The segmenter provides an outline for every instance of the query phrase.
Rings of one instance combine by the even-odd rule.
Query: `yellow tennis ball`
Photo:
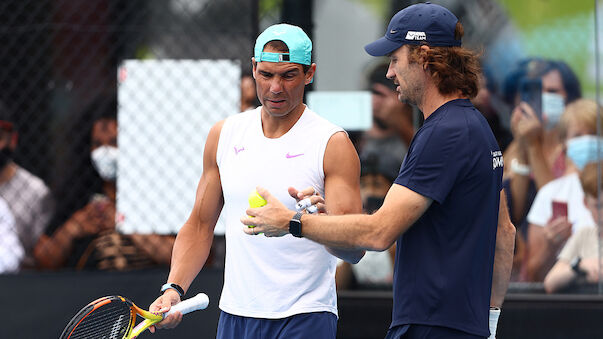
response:
[[[263,197],[258,194],[257,190],[253,190],[255,191],[251,192],[248,198],[250,208],[254,208],[261,207],[267,204],[267,202]]]
[[[250,208],[254,208],[261,207],[267,204],[267,202],[263,197],[258,194],[257,190],[253,190],[255,191],[251,192],[248,198]],[[256,227],[253,225],[248,225],[249,229],[250,228]]]

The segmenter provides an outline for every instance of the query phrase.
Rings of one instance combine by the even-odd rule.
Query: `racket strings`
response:
[[[120,339],[124,337],[129,327],[131,319],[131,309],[126,303],[114,301],[97,309],[84,318],[77,326],[69,337],[71,339]]]

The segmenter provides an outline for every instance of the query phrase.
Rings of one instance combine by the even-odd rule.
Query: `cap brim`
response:
[[[372,56],[384,56],[394,51],[404,44],[400,42],[394,42],[390,40],[385,37],[383,37],[369,44],[367,44],[364,48],[367,53]]]

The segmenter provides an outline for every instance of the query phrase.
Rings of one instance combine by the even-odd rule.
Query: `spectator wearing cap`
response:
[[[414,133],[413,119],[412,115],[413,111],[411,106],[398,100],[398,94],[395,90],[396,86],[391,80],[386,78],[388,68],[388,64],[380,64],[373,69],[369,76],[369,84],[372,100],[372,124],[371,128],[362,134],[359,146],[361,157],[377,152],[380,154],[388,154],[402,159],[406,154]]]
[[[387,251],[379,252],[368,251],[358,264],[352,264],[339,260],[336,275],[337,290],[362,289],[386,289],[391,290],[393,277],[393,263],[395,259],[395,243]],[[401,162],[398,157],[384,152],[380,153],[372,152],[361,158],[360,191],[363,203],[363,212],[370,214],[375,213],[381,206],[387,193],[397,176],[400,168]]]
[[[0,107],[0,198],[4,199],[13,215],[14,219],[16,232],[24,254],[19,264],[21,268],[34,268],[33,250],[36,243],[47,227],[54,210],[54,203],[49,189],[42,180],[13,161],[18,146],[18,134],[17,129],[6,107]]]
[[[398,99],[418,106],[425,119],[423,126],[415,134],[398,176],[386,196],[381,208],[375,214],[332,216],[303,215],[300,221],[301,235],[315,242],[343,247],[381,251],[387,250],[397,239],[393,294],[392,322],[386,338],[484,338],[496,332],[499,311],[488,306],[499,307],[505,295],[511,270],[515,230],[509,218],[502,189],[502,153],[487,122],[468,100],[477,94],[479,67],[477,54],[460,46],[464,28],[455,16],[444,7],[427,2],[407,7],[393,16],[384,37],[366,46],[365,51],[374,56],[389,56],[390,64],[387,76],[397,84]],[[259,193],[266,198],[267,204],[260,208],[250,208],[245,212],[255,218],[240,218],[243,224],[256,226],[254,230],[243,229],[248,234],[261,232],[270,237],[282,236],[289,233],[287,225],[293,213],[266,189],[258,188]]]

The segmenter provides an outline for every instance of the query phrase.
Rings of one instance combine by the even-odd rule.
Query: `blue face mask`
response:
[[[603,138],[593,135],[584,135],[567,140],[566,145],[567,149],[566,154],[577,167],[581,172],[587,164],[592,162],[596,162],[603,159]],[[600,157],[597,153],[597,142],[599,145]]]
[[[542,92],[542,113],[545,118],[546,124],[545,128],[550,130],[555,127],[558,123],[564,111],[565,107],[564,100],[562,96],[558,94],[554,93]]]

